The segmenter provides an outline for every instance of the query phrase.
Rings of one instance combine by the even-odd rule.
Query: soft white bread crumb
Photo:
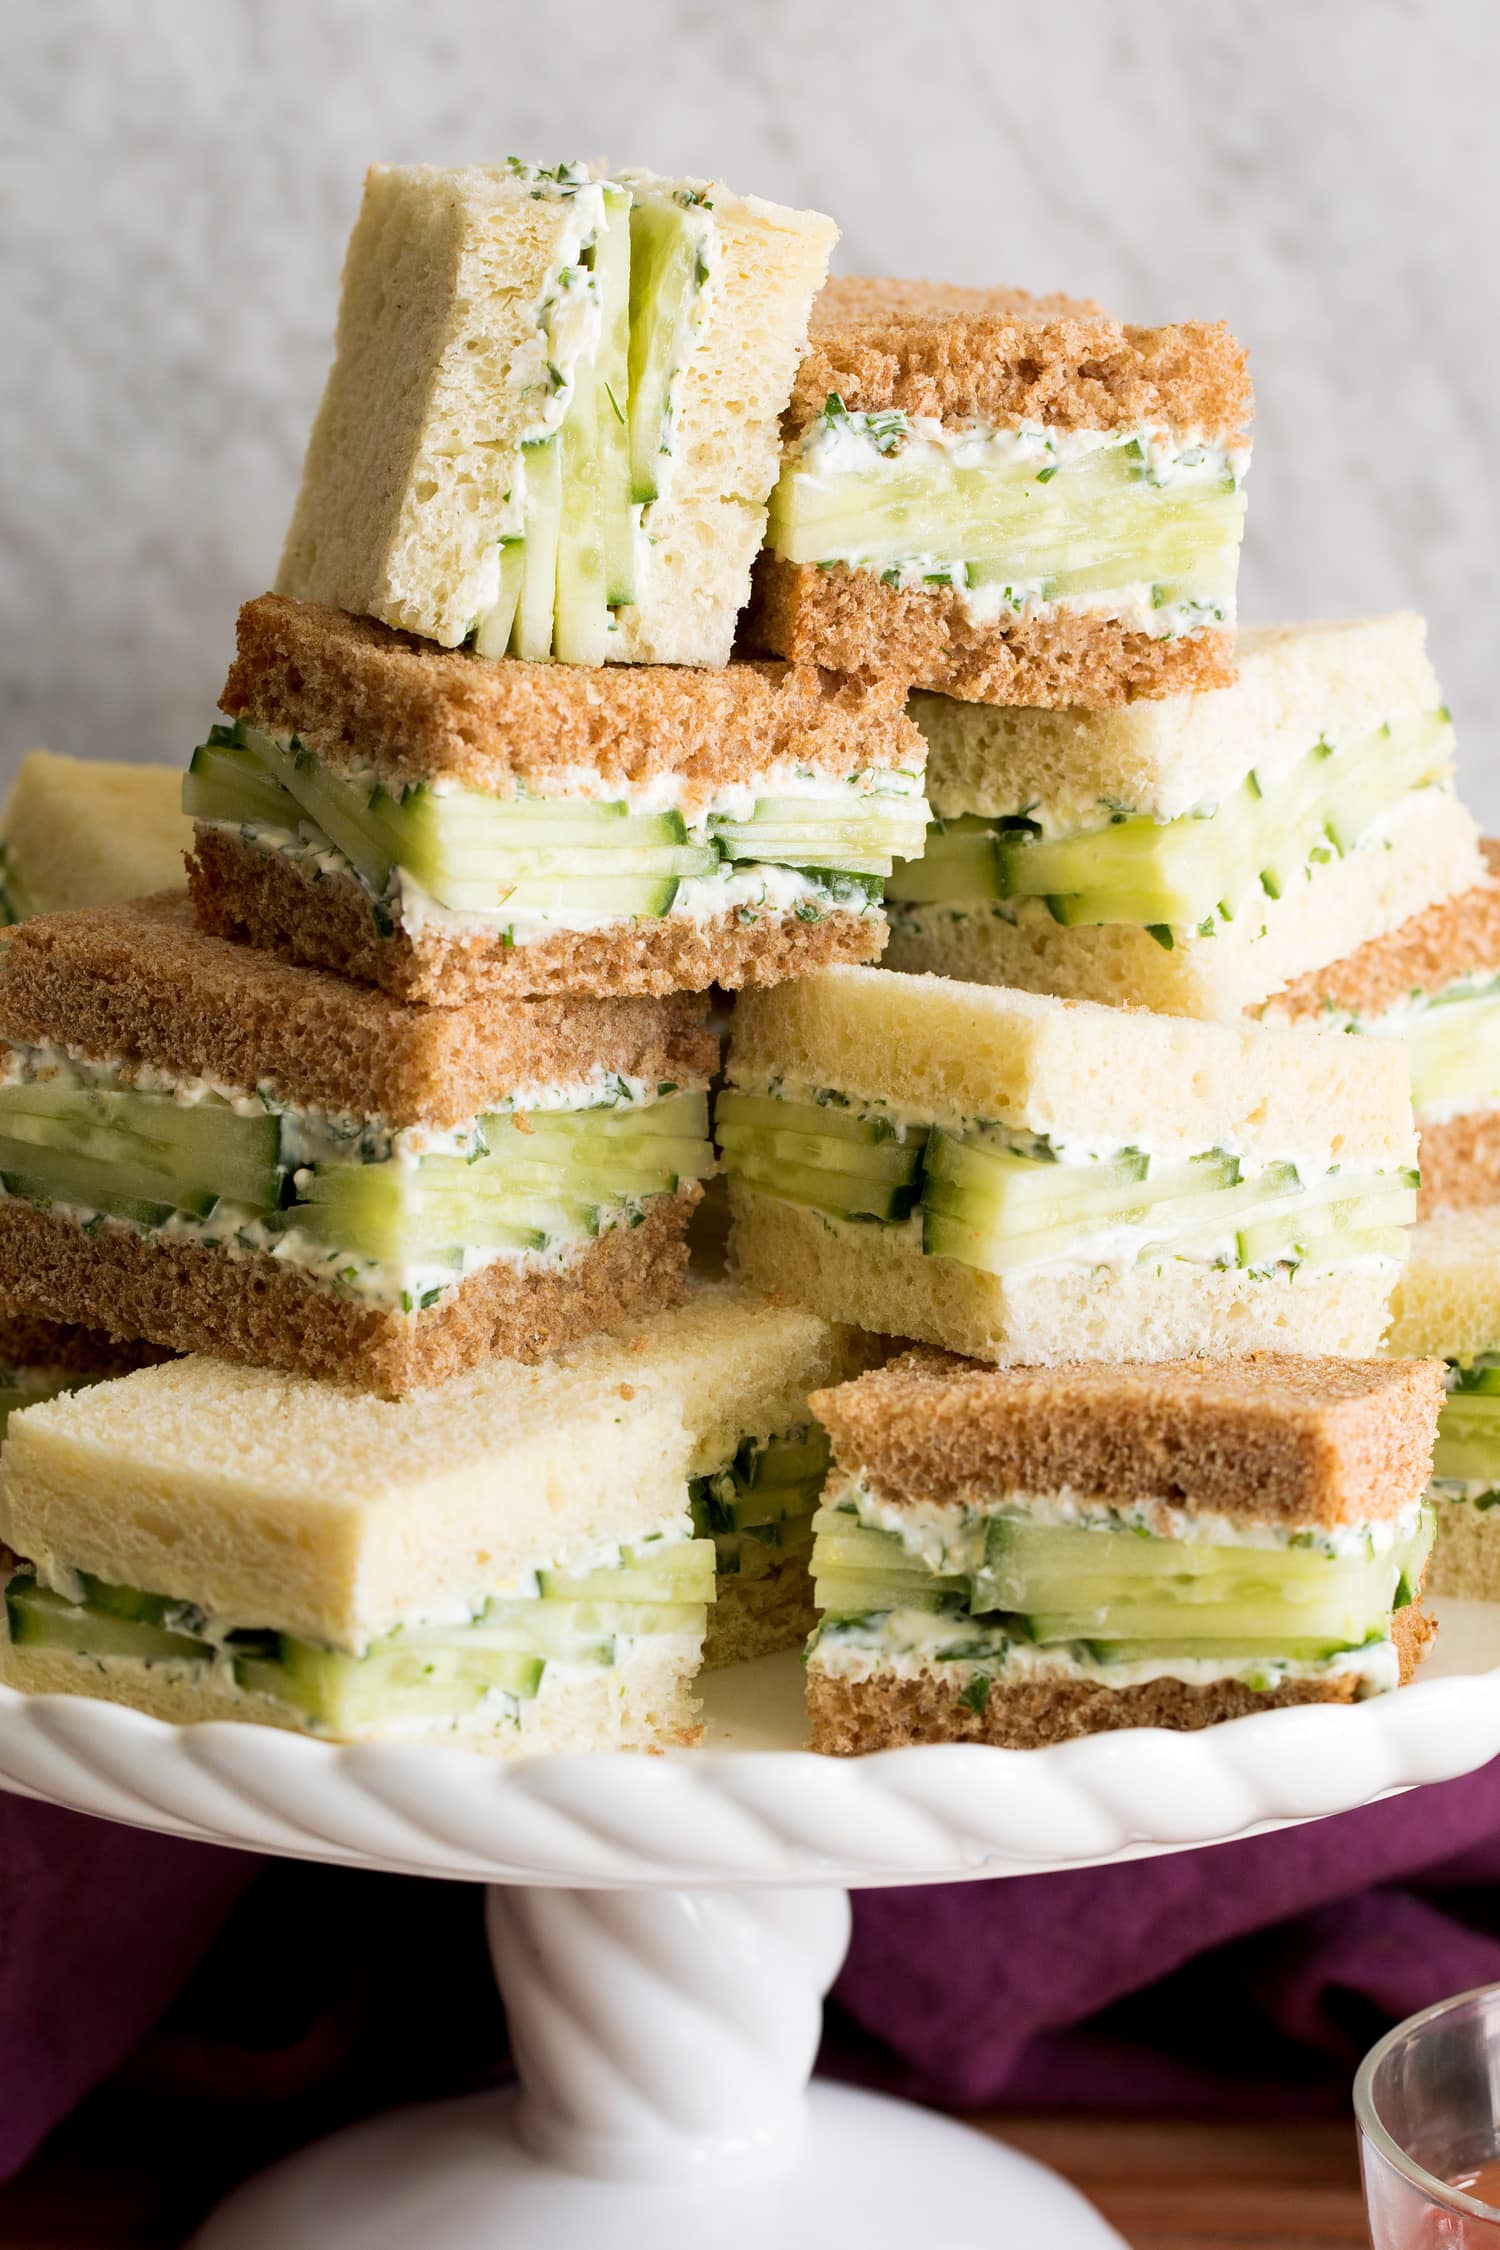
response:
[[[449,646],[458,645],[490,599],[496,540],[519,527],[508,504],[519,461],[524,405],[512,376],[536,347],[538,306],[550,277],[566,259],[578,220],[569,199],[531,196],[526,182],[500,167],[371,166],[344,263],[334,362],[311,435],[300,489],[276,584],[282,594],[374,616]]]
[[[360,1725],[349,1738],[436,1740],[472,1751],[507,1757],[552,1752],[657,1749],[692,1741],[698,1732],[691,1684],[698,1668],[698,1643],[694,1636],[662,1635],[640,1641],[613,1666],[588,1669],[547,1665],[536,1698],[518,1705],[519,1719],[484,1708],[418,1729],[400,1716]],[[78,1658],[66,1652],[17,1649],[0,1635],[0,1683],[28,1694],[82,1694],[132,1707],[171,1725],[238,1720],[306,1732],[295,1708],[263,1693],[241,1693],[205,1667]]]
[[[1255,1277],[1242,1270],[1213,1270],[1170,1258],[1123,1271],[1048,1264],[996,1277],[923,1252],[909,1236],[875,1227],[840,1229],[810,1209],[767,1198],[731,1180],[731,1267],[748,1287],[781,1289],[826,1317],[935,1344],[997,1364],[1047,1365],[1076,1360],[1154,1360],[1266,1350],[1345,1357],[1365,1357],[1377,1351],[1388,1313],[1389,1284],[1364,1271]]]
[[[1403,811],[1389,838],[1309,869],[1275,901],[1258,893],[1242,902],[1231,923],[1216,922],[1212,935],[1179,934],[1169,951],[1138,926],[1119,924],[1061,926],[1042,912],[1013,923],[971,907],[958,917],[935,906],[894,910],[883,966],[1186,1016],[1231,1021],[1295,979],[1387,934],[1431,904],[1463,893],[1484,877],[1476,822],[1455,796],[1425,790]]]
[[[71,758],[36,748],[23,757],[0,822],[8,880],[15,912],[23,914],[60,912],[79,907],[114,904],[159,890],[183,886],[185,855],[193,846],[193,823],[181,810],[182,774],[178,767]]]
[[[1448,1499],[1439,1494],[1434,1496],[1438,1533],[1425,1582],[1425,1592],[1465,1599],[1500,1602],[1500,1509],[1476,1507],[1472,1502]]]
[[[194,1357],[142,1371],[14,1414],[0,1461],[0,1539],[30,1561],[76,1567],[109,1581],[194,1602],[214,1614],[357,1650],[396,1623],[450,1615],[537,1565],[598,1543],[626,1542],[687,1521],[685,1430],[668,1402],[624,1399],[585,1374],[499,1362],[396,1402],[293,1376]]]
[[[767,1438],[811,1421],[808,1399],[813,1390],[849,1379],[872,1364],[877,1354],[871,1340],[831,1325],[801,1305],[755,1296],[729,1285],[697,1283],[684,1304],[567,1348],[553,1364],[596,1384],[603,1399],[624,1385],[635,1398],[669,1406],[685,1424],[690,1442],[689,1475],[709,1474],[727,1465],[744,1437]]]
[[[1397,1043],[1255,1025],[1228,1026],[877,969],[841,966],[793,984],[740,995],[734,1015],[728,1069],[733,1082],[749,1086],[780,1076],[789,1087],[834,1088],[860,1098],[896,1102],[924,1120],[957,1128],[977,1120],[997,1121],[1108,1148],[1142,1145],[1159,1154],[1191,1154],[1226,1145],[1252,1160],[1307,1158],[1383,1169],[1416,1161],[1407,1062]]]
[[[1236,637],[1239,677],[1233,687],[1092,711],[1000,707],[923,693],[912,696],[911,711],[929,743],[927,795],[939,816],[1019,812],[1032,804],[1076,808],[1082,825],[1105,798],[1166,820],[1233,792],[1253,767],[1264,782],[1282,776],[1306,756],[1320,738],[1347,746],[1390,720],[1433,712],[1443,699],[1425,647],[1425,620],[1411,612],[1368,620],[1241,629]]]
[[[1500,1349],[1500,1206],[1443,1213],[1420,1221],[1410,1234],[1409,1255],[1396,1292],[1387,1349],[1395,1357],[1436,1356],[1455,1358]]]

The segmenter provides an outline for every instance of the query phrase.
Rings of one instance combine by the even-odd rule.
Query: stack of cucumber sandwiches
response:
[[[803,1650],[812,1745],[835,1754],[954,1739],[1025,1747],[1138,1722],[1192,1728],[1277,1704],[1354,1700],[1402,1685],[1433,1635],[1429,1593],[1500,1594],[1500,861],[1454,793],[1454,735],[1416,617],[1235,629],[1252,399],[1243,349],[1217,324],[1130,327],[1074,299],[826,275],[835,224],[700,180],[512,162],[373,170],[346,257],[334,355],[276,585],[242,608],[220,711],[185,772],[28,756],[0,839],[0,1401],[1,1681],[21,1691],[101,1696],[172,1722],[251,1720],[341,1741],[394,1736],[495,1753],[691,1745],[703,1670]]]

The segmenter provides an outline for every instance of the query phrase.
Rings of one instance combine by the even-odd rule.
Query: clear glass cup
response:
[[[1356,2076],[1354,2094],[1368,2222],[1375,2250],[1500,2250],[1500,1985],[1491,1985],[1440,2003],[1395,2026],[1366,2056]]]

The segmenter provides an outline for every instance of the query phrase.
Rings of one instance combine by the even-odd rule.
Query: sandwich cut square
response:
[[[921,688],[988,703],[1096,708],[1227,684],[1234,677],[1232,636],[1252,401],[1244,349],[1220,324],[1126,327],[1087,301],[911,282],[842,277],[829,282],[814,308],[810,343],[783,424],[783,461],[758,566],[749,635],[754,645],[802,663],[896,671]]]
[[[705,1090],[718,1053],[696,998],[500,1001],[427,1010],[199,931],[185,894],[21,923],[0,945],[0,1292],[43,1314],[179,1350],[201,1350],[393,1393],[438,1382],[491,1356],[535,1357],[623,1316],[674,1302],[684,1285],[687,1222],[711,1163]]]
[[[1456,896],[1439,899],[1383,937],[1374,937],[1340,959],[1300,977],[1271,999],[1260,1013],[1268,1020],[1399,1039],[1407,1052],[1420,1145],[1420,1213],[1472,1208],[1500,1201],[1500,843],[1486,838],[1481,845],[1480,877]]]
[[[396,1402],[337,1385],[194,1355],[14,1414],[0,1465],[0,1537],[7,1549],[0,1679],[23,1692],[84,1694],[131,1706],[170,1723],[244,1719],[341,1740],[443,1741],[502,1756],[537,1750],[659,1749],[696,1738],[693,1690],[714,1582],[713,1544],[695,1536],[688,1501],[685,1430],[672,1407],[558,1368],[498,1362]]]
[[[1454,734],[1426,651],[1423,619],[1410,614],[1354,622],[1243,629],[1237,636],[1239,677],[1233,686],[1098,712],[1011,708],[920,693],[911,709],[928,742],[927,787],[935,815],[922,858],[899,869],[888,889],[892,933],[887,965],[1186,1015],[1229,1019],[1480,880],[1477,826],[1453,792]]]
[[[313,430],[277,584],[283,594],[370,615],[450,648],[470,640],[482,654],[592,665],[618,661],[720,665],[727,661],[778,466],[778,425],[806,339],[807,317],[839,230],[826,216],[737,195],[720,181],[666,180],[640,170],[607,176],[578,163],[541,168],[513,159],[494,167],[373,166],[344,264],[335,358]]]
[[[608,1389],[668,1401],[681,1416],[691,1441],[688,1468],[694,1529],[714,1547],[715,1591],[703,1656],[707,1668],[737,1663],[803,1645],[814,1623],[810,1574],[813,1518],[828,1461],[826,1438],[808,1403],[814,1390],[850,1379],[888,1355],[884,1340],[829,1323],[791,1302],[755,1296],[730,1285],[695,1283],[681,1307],[622,1323],[611,1332],[567,1348],[556,1362]]]
[[[984,1368],[920,1350],[813,1400],[830,1436],[834,1463],[815,1523],[814,1574],[820,1621],[806,1664],[813,1747],[845,1756],[914,1742],[975,1741],[1023,1749],[1133,1724],[1192,1729],[1278,1705],[1356,1701],[1407,1682],[1434,1631],[1419,1602],[1433,1525],[1423,1498],[1442,1388],[1437,1364],[1259,1355],[1131,1367]]]
[[[785,1292],[829,1318],[1001,1363],[1155,1359],[1262,1348],[1357,1357],[1377,1351],[1416,1202],[1415,1140],[1404,1057],[1391,1042],[1214,1024],[896,972],[844,967],[774,991],[743,995],[737,1005],[715,1124],[732,1202],[731,1268],[748,1287]]]
[[[881,890],[896,857],[922,848],[924,740],[905,714],[903,684],[743,661],[715,673],[661,665],[590,670],[440,651],[371,621],[269,595],[244,606],[222,707],[231,719],[196,750],[182,796],[196,823],[190,882],[204,926],[373,983],[401,998],[451,1006],[480,994],[660,993],[781,980],[839,960],[873,960],[886,939]]]
[[[1438,1592],[1485,1600],[1500,1600],[1500,1206],[1444,1212],[1423,1219],[1412,1232],[1410,1257],[1396,1292],[1387,1349],[1394,1355],[1431,1354],[1444,1364],[1446,1392],[1440,1415],[1431,1491],[1438,1531],[1431,1583]]]
[[[183,883],[185,859],[194,838],[181,806],[181,773],[175,766],[72,758],[36,748],[23,756],[0,820],[0,923],[18,922],[32,915],[125,901]]]

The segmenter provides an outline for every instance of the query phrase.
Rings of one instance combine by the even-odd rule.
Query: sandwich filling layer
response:
[[[372,770],[338,772],[297,739],[241,721],[212,729],[184,778],[183,809],[201,823],[231,829],[253,847],[298,859],[313,875],[348,874],[368,892],[382,934],[481,936],[504,946],[523,946],[553,935],[663,919],[794,917],[815,923],[832,913],[878,918],[884,886],[896,860],[921,849],[927,818],[920,770],[871,766],[842,776],[787,762],[748,783],[697,787],[672,774],[634,786],[582,768],[549,794],[499,797],[441,781],[392,788]]]
[[[1028,802],[934,819],[920,858],[897,869],[886,892],[904,927],[980,916],[1079,925],[1122,924],[1143,928],[1166,949],[1257,915],[1334,861],[1391,847],[1409,810],[1425,792],[1452,792],[1455,748],[1449,714],[1440,708],[1391,720],[1345,743],[1321,737],[1289,765],[1249,770],[1232,794],[1169,817],[1114,801],[1083,807]],[[931,698],[916,697],[911,708],[920,725]]]
[[[1124,1687],[1163,1677],[1199,1685],[1230,1679],[1267,1692],[1288,1681],[1353,1676],[1362,1697],[1400,1684],[1391,1617],[1418,1594],[1433,1536],[1432,1512],[1418,1503],[1391,1521],[1324,1530],[1195,1511],[1171,1501],[1110,1504],[1073,1494],[998,1493],[984,1503],[888,1503],[857,1473],[833,1477],[814,1522],[813,1575],[820,1620],[809,1655],[810,1670],[843,1678],[942,1676],[975,1710],[983,1710],[992,1688],[1053,1678]]]
[[[715,1129],[727,1174],[758,1193],[814,1210],[830,1230],[858,1241],[875,1228],[923,1256],[947,1259],[996,1276],[1061,1265],[1118,1271],[1171,1259],[1265,1276],[1363,1268],[1386,1274],[1406,1256],[1407,1229],[1416,1216],[1416,1171],[1359,1170],[1290,1152],[1280,1161],[1251,1161],[1227,1145],[1194,1152],[1092,1147],[995,1121],[922,1118],[893,1105],[769,1078],[755,1085],[735,1082],[718,1098]]]
[[[529,1708],[599,1673],[673,1656],[694,1665],[713,1596],[713,1549],[678,1518],[659,1532],[632,1544],[565,1553],[450,1614],[407,1623],[357,1646],[330,1646],[257,1622],[221,1617],[188,1601],[112,1584],[50,1559],[15,1569],[4,1590],[9,1644],[22,1653],[59,1655],[127,1683],[145,1671],[163,1673],[186,1689],[208,1687],[251,1703],[267,1697],[306,1730],[338,1737],[525,1728]]]
[[[1083,612],[1160,640],[1233,621],[1249,448],[1158,428],[1117,431],[952,423],[899,411],[857,413],[831,392],[821,413],[802,430],[772,497],[766,544],[786,562],[867,572],[900,591],[951,590],[964,617],[977,627]]]
[[[10,1047],[0,1074],[0,1194],[65,1211],[89,1235],[110,1224],[235,1257],[267,1255],[307,1270],[335,1291],[406,1314],[429,1308],[469,1274],[499,1260],[523,1270],[566,1269],[604,1231],[639,1225],[650,1203],[713,1170],[705,1093],[600,1072],[566,1085],[520,1087],[494,1109],[456,1126],[408,1125],[296,1106],[265,1085],[250,1091],[51,1046]]]
[[[1448,1359],[1445,1390],[1433,1460],[1432,1498],[1443,1501],[1465,1503],[1483,1512],[1500,1504],[1500,1351]]]
[[[826,1436],[818,1425],[804,1423],[766,1438],[747,1436],[721,1469],[691,1479],[691,1502],[695,1532],[712,1543],[719,1580],[761,1577],[780,1561],[811,1557],[813,1521],[829,1458]]]
[[[1440,1124],[1460,1115],[1500,1107],[1500,972],[1488,969],[1463,976],[1433,992],[1418,989],[1377,1013],[1362,1016],[1329,1006],[1319,1020],[1320,1028],[1400,1038],[1405,1042],[1411,1069],[1413,1107],[1419,1123]]]

